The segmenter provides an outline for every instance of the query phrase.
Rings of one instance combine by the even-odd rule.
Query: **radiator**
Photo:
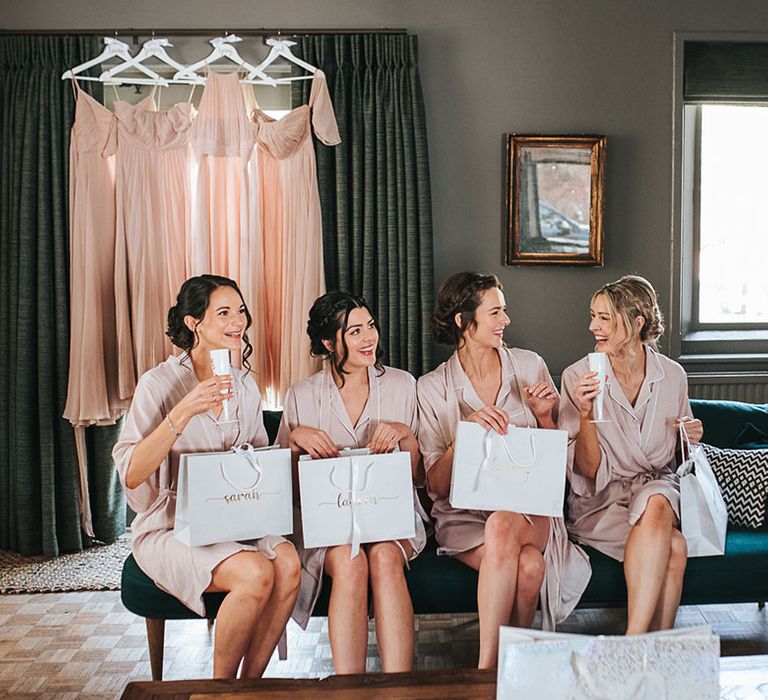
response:
[[[689,397],[693,399],[728,400],[762,404],[768,402],[768,373],[744,373],[724,375],[722,374],[688,373]]]

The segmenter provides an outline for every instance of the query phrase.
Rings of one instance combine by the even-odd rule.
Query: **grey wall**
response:
[[[586,330],[589,294],[603,283],[630,271],[648,276],[659,290],[664,308],[669,308],[671,271],[672,107],[672,37],[674,31],[768,31],[768,6],[764,0],[677,0],[640,2],[627,0],[413,0],[409,2],[381,0],[200,0],[60,2],[53,0],[24,0],[2,10],[3,29],[66,29],[160,27],[232,29],[246,27],[369,28],[385,26],[404,28],[419,35],[421,71],[427,110],[433,193],[436,275],[438,280],[460,269],[472,268],[497,273],[505,284],[512,323],[507,342],[539,351],[556,374],[590,348],[590,336]],[[602,133],[608,136],[605,267],[601,269],[513,268],[502,266],[502,134],[512,131],[538,133]]]

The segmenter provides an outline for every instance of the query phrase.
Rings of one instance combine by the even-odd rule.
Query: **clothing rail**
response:
[[[328,34],[406,34],[407,30],[402,28],[260,28],[256,29],[232,28],[199,28],[192,29],[156,28],[152,29],[140,28],[76,29],[56,29],[52,30],[40,29],[0,29],[0,35],[70,35],[125,36],[140,38],[158,36],[194,36],[220,36],[234,34],[243,37],[276,36],[290,36]]]

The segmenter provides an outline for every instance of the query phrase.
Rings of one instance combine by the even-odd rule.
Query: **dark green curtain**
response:
[[[316,141],[318,178],[323,222],[324,259],[327,289],[339,288],[364,296],[374,308],[383,327],[385,362],[419,375],[431,369],[433,345],[428,321],[433,310],[433,264],[431,199],[425,112],[418,68],[418,39],[410,34],[310,35],[299,39],[294,52],[325,72],[343,143],[329,148]],[[308,103],[311,81],[294,82],[294,105]]]
[[[0,44],[0,547],[26,554],[52,555],[81,549],[86,543],[80,529],[78,471],[73,432],[68,422],[61,417],[66,398],[69,344],[68,269],[68,161],[69,133],[75,113],[72,85],[60,78],[63,71],[101,52],[97,38],[66,36],[2,36]],[[91,501],[97,540],[112,541],[124,530],[124,499],[116,484],[109,443],[115,441],[116,427],[89,429],[88,439],[92,493]]]

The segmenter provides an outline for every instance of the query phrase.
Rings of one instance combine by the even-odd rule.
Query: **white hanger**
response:
[[[144,43],[139,53],[120,64],[102,73],[98,78],[104,82],[135,83],[136,79],[129,77],[115,78],[115,76],[130,68],[142,69],[142,62],[148,58],[155,57],[177,71],[184,71],[185,67],[168,54],[165,48],[173,46],[167,38],[152,38]],[[202,76],[196,75],[192,78],[187,78],[177,81],[169,81],[165,79],[166,85],[170,82],[182,82],[186,84],[204,84],[205,80]]]
[[[181,69],[173,76],[173,81],[188,80],[195,80],[202,77],[195,72],[221,58],[226,58],[249,71],[249,76],[258,76],[264,84],[276,85],[275,80],[266,75],[258,68],[247,62],[241,57],[232,44],[242,40],[235,35],[230,34],[223,37],[218,37],[208,40],[215,47],[207,57],[196,63]]]
[[[100,55],[86,62],[68,70],[62,74],[62,79],[71,79],[75,76],[92,67],[115,57],[119,58],[126,62],[131,62],[133,58],[130,53],[128,44],[111,37],[104,37],[105,48]],[[160,76],[155,72],[145,66],[139,64],[135,67],[149,78],[138,78],[133,81],[142,84],[154,84],[167,85],[167,81]],[[101,76],[97,77],[81,75],[79,79],[95,81],[101,80]]]
[[[293,54],[289,47],[296,45],[295,41],[277,38],[268,38],[265,43],[272,47],[268,55],[256,68],[252,73],[247,76],[245,82],[251,82],[254,76],[264,72],[266,68],[279,58],[283,58],[307,70],[311,74],[276,79],[275,82],[279,84],[287,83],[298,80],[312,79],[318,68],[304,61]]]

